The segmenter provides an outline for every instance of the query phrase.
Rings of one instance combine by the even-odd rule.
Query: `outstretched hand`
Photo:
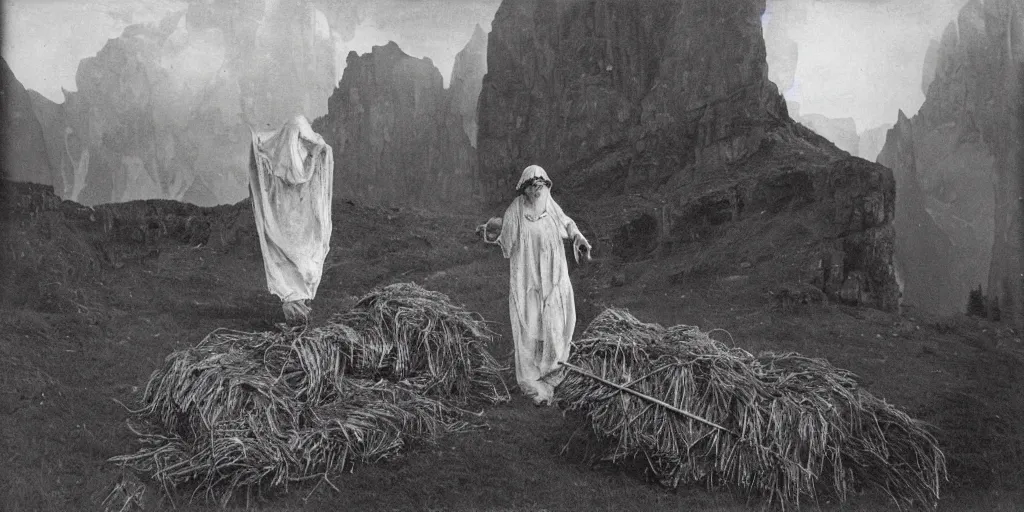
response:
[[[494,242],[498,237],[501,231],[503,224],[503,219],[499,217],[493,217],[486,222],[486,223],[478,225],[475,231],[476,235],[481,236],[485,242]],[[494,233],[493,238],[491,238],[491,233]]]
[[[577,234],[573,241],[574,252],[574,256],[577,263],[580,263],[580,254],[585,252],[587,262],[592,260],[591,253],[592,248],[590,244],[582,234]]]

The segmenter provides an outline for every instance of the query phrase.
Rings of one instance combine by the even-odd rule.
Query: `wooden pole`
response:
[[[601,382],[605,384],[643,399],[661,406],[669,410],[718,429],[740,437],[737,433],[727,428],[684,410],[678,408],[658,399],[649,396],[627,387],[616,384],[601,377],[590,373],[581,368],[565,362],[560,362],[559,364],[577,373]]]
[[[682,415],[733,435],[742,442],[750,444],[754,444],[749,440],[732,430],[684,410],[678,408],[658,399],[649,396],[627,387],[616,384],[601,377],[588,372],[580,367],[564,362],[560,362],[559,364],[579,374],[590,378],[658,405],[678,414]],[[790,459],[779,452],[773,449],[765,447],[761,447],[777,457],[779,460],[789,464],[795,466],[803,472],[809,475],[814,475],[809,469]]]

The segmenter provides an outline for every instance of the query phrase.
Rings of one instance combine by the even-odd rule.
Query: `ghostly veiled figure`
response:
[[[505,258],[510,259],[509,310],[515,349],[515,363],[517,382],[522,392],[539,405],[553,403],[554,388],[563,380],[564,372],[559,365],[568,360],[576,319],[573,288],[570,281],[563,240],[572,239],[577,262],[581,251],[589,253],[590,245],[575,223],[550,196],[551,180],[541,166],[531,165],[524,170],[516,186],[518,194],[501,218],[494,217],[477,229],[487,242],[499,245]]]
[[[321,279],[323,264],[328,253],[332,227],[331,212],[333,174],[333,152],[320,135],[314,132],[305,116],[295,116],[276,131],[252,133],[249,173],[249,183],[266,276],[268,290],[282,300],[284,313],[288,322],[305,322],[311,309],[307,302],[314,299]]]

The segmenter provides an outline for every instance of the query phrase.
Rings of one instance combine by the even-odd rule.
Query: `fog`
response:
[[[859,131],[894,121],[899,108],[909,115],[915,113],[925,98],[921,88],[924,56],[930,40],[937,38],[966,0],[769,0],[764,20],[770,72],[788,100],[799,103],[801,115],[815,113],[834,118],[853,117]],[[57,102],[63,101],[62,89],[75,90],[75,74],[79,60],[96,54],[109,38],[117,37],[129,23],[154,23],[169,13],[187,8],[187,2],[168,0],[6,0],[4,5],[2,54],[22,84]],[[487,30],[501,0],[348,0],[357,18],[352,31],[342,35],[336,56],[339,79],[348,51],[365,52],[392,39],[408,54],[432,59],[447,83],[456,53],[465,45],[477,23]]]
[[[85,1],[3,0],[3,31],[2,54],[16,76],[26,88],[35,90],[53,101],[60,103],[64,100],[61,88],[76,90],[75,75],[80,60],[95,55],[109,39],[119,37],[126,26],[135,23],[154,23],[173,12],[185,9],[188,5],[185,1],[163,0],[89,0]]]
[[[943,30],[967,0],[769,0],[763,21],[771,77],[783,90],[786,99],[800,104],[800,114],[816,113],[833,118],[854,118],[859,132],[894,120],[901,108],[908,116],[916,112],[925,98],[921,86],[925,54],[930,40],[939,39]],[[793,41],[797,50],[795,69],[785,70],[787,61],[792,59],[787,43]]]
[[[189,1],[172,0],[4,0],[2,55],[23,85],[58,103],[64,100],[61,89],[76,90],[75,75],[80,60],[96,55],[109,39],[118,37],[128,25],[138,23],[155,23],[168,14],[187,9]],[[352,5],[357,18],[355,30],[340,36],[345,43],[336,49],[339,78],[348,52],[367,53],[374,47],[394,40],[406,53],[416,57],[429,57],[438,68],[447,85],[456,55],[468,42],[477,23],[486,31],[501,0],[336,0],[331,3]]]

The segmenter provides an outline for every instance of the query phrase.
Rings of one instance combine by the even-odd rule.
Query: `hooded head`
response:
[[[517,194],[525,194],[527,189],[535,182],[539,181],[543,183],[547,189],[551,188],[552,183],[545,170],[541,167],[537,165],[531,165],[524,169],[519,180],[516,185]]]

